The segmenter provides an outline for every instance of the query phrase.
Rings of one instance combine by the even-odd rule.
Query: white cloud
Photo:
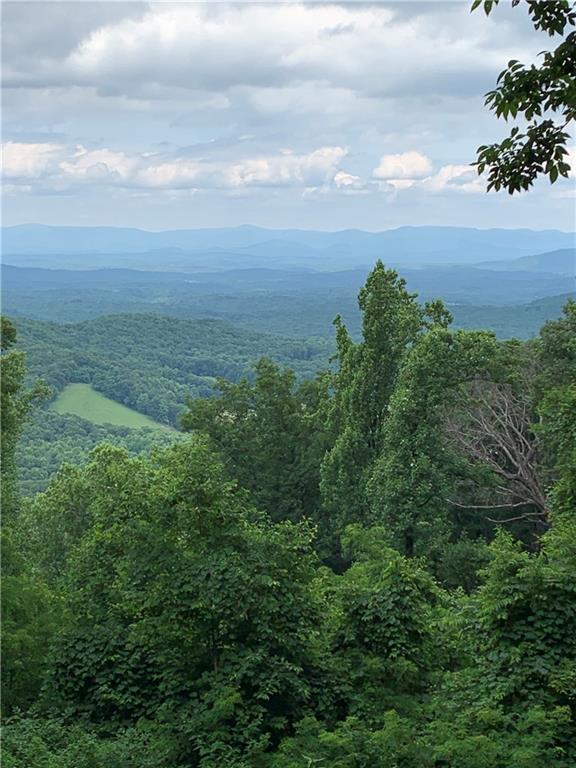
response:
[[[478,177],[476,169],[468,165],[454,165],[450,164],[441,167],[437,173],[422,180],[421,184],[426,189],[435,192],[441,192],[445,190],[452,190],[470,193],[475,193],[484,192],[484,186],[482,181]]]
[[[246,187],[268,187],[308,186],[332,182],[338,171],[339,164],[346,154],[346,149],[339,147],[323,147],[306,154],[299,154],[282,151],[275,155],[247,158],[239,162],[232,163],[191,160],[174,160],[159,163],[153,159],[135,175],[135,182],[144,186],[160,188],[180,188],[184,187],[236,189]]]
[[[404,153],[385,155],[380,159],[380,164],[373,170],[373,177],[380,180],[388,180],[407,179],[411,180],[425,177],[429,175],[432,169],[432,165],[429,158],[417,151],[409,151]]]
[[[82,146],[68,147],[61,144],[19,143],[9,142],[3,148],[5,177],[21,181],[32,178],[60,189],[80,184],[104,184],[116,186],[156,189],[237,189],[253,187],[306,187],[332,184],[339,172],[339,164],[346,155],[346,149],[341,147],[322,147],[307,153],[297,153],[285,149],[271,155],[248,157],[236,162],[212,161],[204,159],[146,153],[131,155],[106,148],[88,149]]]
[[[569,195],[566,180],[538,186],[506,216],[492,194],[479,207],[469,193],[484,191],[485,182],[463,163],[474,159],[477,145],[497,140],[502,131],[482,99],[510,58],[530,62],[547,41],[534,30],[527,13],[502,5],[490,16],[469,13],[469,2],[277,3],[160,3],[54,2],[7,2],[3,21],[4,137],[13,141],[5,150],[5,193],[13,194],[5,210],[7,220],[74,221],[80,215],[98,221],[122,220],[146,226],[186,226],[190,220],[189,196],[195,195],[194,215],[213,224],[256,222],[282,225],[382,227],[408,223],[465,221],[484,226],[499,223],[523,225],[522,211],[537,209],[539,227],[552,222],[571,228],[574,215],[568,200],[544,206],[530,201]],[[18,191],[37,194],[17,202]],[[225,206],[232,194],[240,204]],[[130,208],[130,199],[145,201]],[[311,197],[309,209],[300,197]]]
[[[336,188],[349,190],[356,189],[364,189],[364,184],[360,177],[343,171],[338,171],[334,177],[334,183]]]
[[[26,143],[9,141],[2,145],[2,170],[4,178],[13,179],[31,179],[38,178],[46,174],[56,163],[63,149],[60,145],[53,143]]]
[[[108,180],[129,181],[137,168],[140,161],[136,158],[131,158],[120,152],[115,152],[106,148],[91,150],[78,146],[70,158],[63,160],[59,165],[59,169],[66,178],[84,181],[97,181]]]
[[[179,191],[216,189],[234,191],[271,187],[300,189],[308,194],[335,192],[358,194],[392,190],[397,193],[420,190],[433,194],[453,191],[468,193],[482,192],[484,188],[472,166],[451,164],[441,166],[437,172],[432,173],[432,162],[428,157],[416,151],[383,156],[372,174],[373,180],[351,173],[340,166],[347,156],[347,149],[340,146],[325,146],[302,154],[285,147],[273,153],[248,156],[239,160],[216,160],[203,157],[190,157],[177,153],[149,153],[130,154],[105,147],[87,148],[81,145],[69,146],[59,143],[36,143],[8,142],[2,146],[4,178],[12,182],[11,194],[19,185],[28,192],[31,179],[41,188],[62,190],[83,185],[106,185],[135,190]]]
[[[386,182],[395,190],[400,191],[412,188],[416,183],[416,179],[390,179]]]
[[[401,154],[384,156],[381,160],[379,166],[373,171],[373,176],[381,181],[384,188],[391,188],[396,192],[403,192],[407,190],[422,190],[429,193],[458,192],[471,193],[484,192],[484,187],[475,169],[469,165],[448,164],[440,167],[438,171],[432,174],[432,163],[427,157],[417,152],[413,151]]]

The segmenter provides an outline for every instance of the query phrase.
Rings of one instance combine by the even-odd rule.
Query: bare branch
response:
[[[464,509],[489,509],[491,510],[500,508],[505,509],[518,508],[516,507],[527,506],[525,501],[515,503],[505,504],[489,504],[485,505],[471,504],[463,504],[452,500],[448,498],[444,500],[456,507]],[[535,513],[527,513],[530,514],[537,514]]]
[[[528,513],[514,517],[502,519],[497,519],[486,517],[487,521],[497,524],[505,524],[507,523],[525,520],[543,525],[546,525],[546,523],[541,516],[536,513]]]
[[[546,522],[548,514],[546,497],[537,472],[538,446],[537,438],[532,430],[530,409],[527,399],[514,392],[511,386],[483,380],[476,380],[463,387],[460,402],[446,417],[445,424],[446,433],[455,447],[473,463],[481,464],[489,468],[500,480],[494,491],[499,498],[494,503],[466,504],[448,500],[452,504],[461,508],[478,509],[516,508],[521,506],[532,507],[534,511],[523,514],[520,519],[536,518]],[[502,497],[509,500],[502,503]]]

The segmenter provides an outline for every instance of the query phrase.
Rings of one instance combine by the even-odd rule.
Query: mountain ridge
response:
[[[153,232],[134,228],[106,227],[60,227],[48,225],[16,225],[2,229],[3,252],[12,264],[19,257],[41,257],[48,260],[73,258],[81,264],[89,264],[99,257],[101,261],[112,255],[125,258],[140,253],[149,260],[151,253],[184,259],[201,254],[210,261],[223,257],[221,250],[234,252],[231,257],[240,260],[247,254],[277,265],[291,259],[297,263],[316,261],[325,268],[366,265],[381,257],[385,262],[410,265],[444,263],[468,264],[485,261],[497,261],[565,248],[573,247],[575,234],[554,230],[505,229],[480,229],[456,227],[403,227],[373,232],[346,229],[333,232],[318,230],[284,229],[269,229],[252,226],[229,228],[184,229]]]

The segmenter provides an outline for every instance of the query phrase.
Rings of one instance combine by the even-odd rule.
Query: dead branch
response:
[[[471,461],[489,467],[500,481],[493,493],[500,497],[494,503],[468,504],[448,500],[454,506],[471,509],[510,509],[526,506],[534,510],[512,519],[532,519],[546,522],[548,514],[546,497],[537,472],[538,441],[531,428],[531,416],[528,400],[517,393],[508,385],[478,380],[467,386],[456,408],[448,413],[445,420],[446,433],[455,448]]]

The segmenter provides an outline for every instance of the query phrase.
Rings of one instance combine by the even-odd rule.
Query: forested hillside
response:
[[[26,351],[30,378],[41,377],[57,392],[69,383],[89,383],[98,391],[163,423],[176,425],[188,396],[209,396],[218,376],[235,382],[249,374],[259,358],[266,355],[277,362],[291,366],[300,377],[313,376],[316,370],[326,366],[332,345],[322,341],[297,341],[236,328],[217,320],[183,320],[151,315],[111,315],[75,325],[62,325],[22,319],[16,321],[20,346]]]
[[[16,487],[15,453],[24,420],[43,390],[26,388],[24,359],[12,324],[4,323],[2,369],[4,520],[4,761],[8,767],[43,766],[50,768],[361,768],[570,768],[575,765],[576,567],[574,512],[576,497],[576,303],[568,301],[561,317],[544,325],[537,339],[500,341],[490,331],[454,329],[450,313],[439,300],[420,304],[397,273],[378,262],[358,294],[362,333],[355,339],[341,318],[336,321],[336,358],[331,369],[318,363],[327,348],[265,338],[277,361],[260,359],[252,376],[244,376],[247,349],[257,358],[262,338],[212,322],[201,324],[147,316],[110,318],[70,327],[19,321],[18,332],[32,364],[32,379],[41,372],[52,382],[66,365],[62,333],[89,378],[107,350],[111,363],[98,381],[119,393],[121,366],[134,371],[132,383],[152,373],[151,390],[164,384],[141,362],[148,358],[158,370],[179,370],[179,380],[193,395],[205,394],[194,377],[223,376],[208,397],[191,397],[181,422],[185,434],[174,444],[135,456],[120,447],[100,444],[83,467],[62,467],[45,492],[25,501]],[[201,366],[208,349],[218,350],[216,369]],[[167,332],[178,329],[167,353]]]
[[[180,318],[216,318],[244,328],[296,338],[332,337],[331,321],[338,312],[345,317],[354,337],[360,332],[361,319],[356,306],[356,294],[364,283],[371,268],[367,265],[348,270],[331,269],[318,270],[304,264],[292,269],[251,267],[249,261],[238,259],[235,268],[217,271],[168,272],[157,255],[154,271],[127,269],[59,269],[2,267],[4,309],[9,315],[66,323],[79,322],[109,314],[150,313]],[[441,294],[453,311],[455,326],[492,329],[500,338],[536,336],[543,322],[557,316],[568,294],[574,295],[575,250],[565,250],[522,258],[472,265],[425,266],[415,269],[402,264],[401,273],[411,290],[418,292],[423,302]]]
[[[36,408],[25,425],[17,447],[16,455],[20,492],[25,496],[31,496],[40,491],[45,490],[52,476],[56,474],[62,464],[81,465],[88,461],[91,450],[101,443],[105,442],[122,447],[134,454],[144,453],[154,447],[167,446],[182,438],[179,432],[166,430],[95,424],[86,419],[73,415],[56,413],[45,408]]]

